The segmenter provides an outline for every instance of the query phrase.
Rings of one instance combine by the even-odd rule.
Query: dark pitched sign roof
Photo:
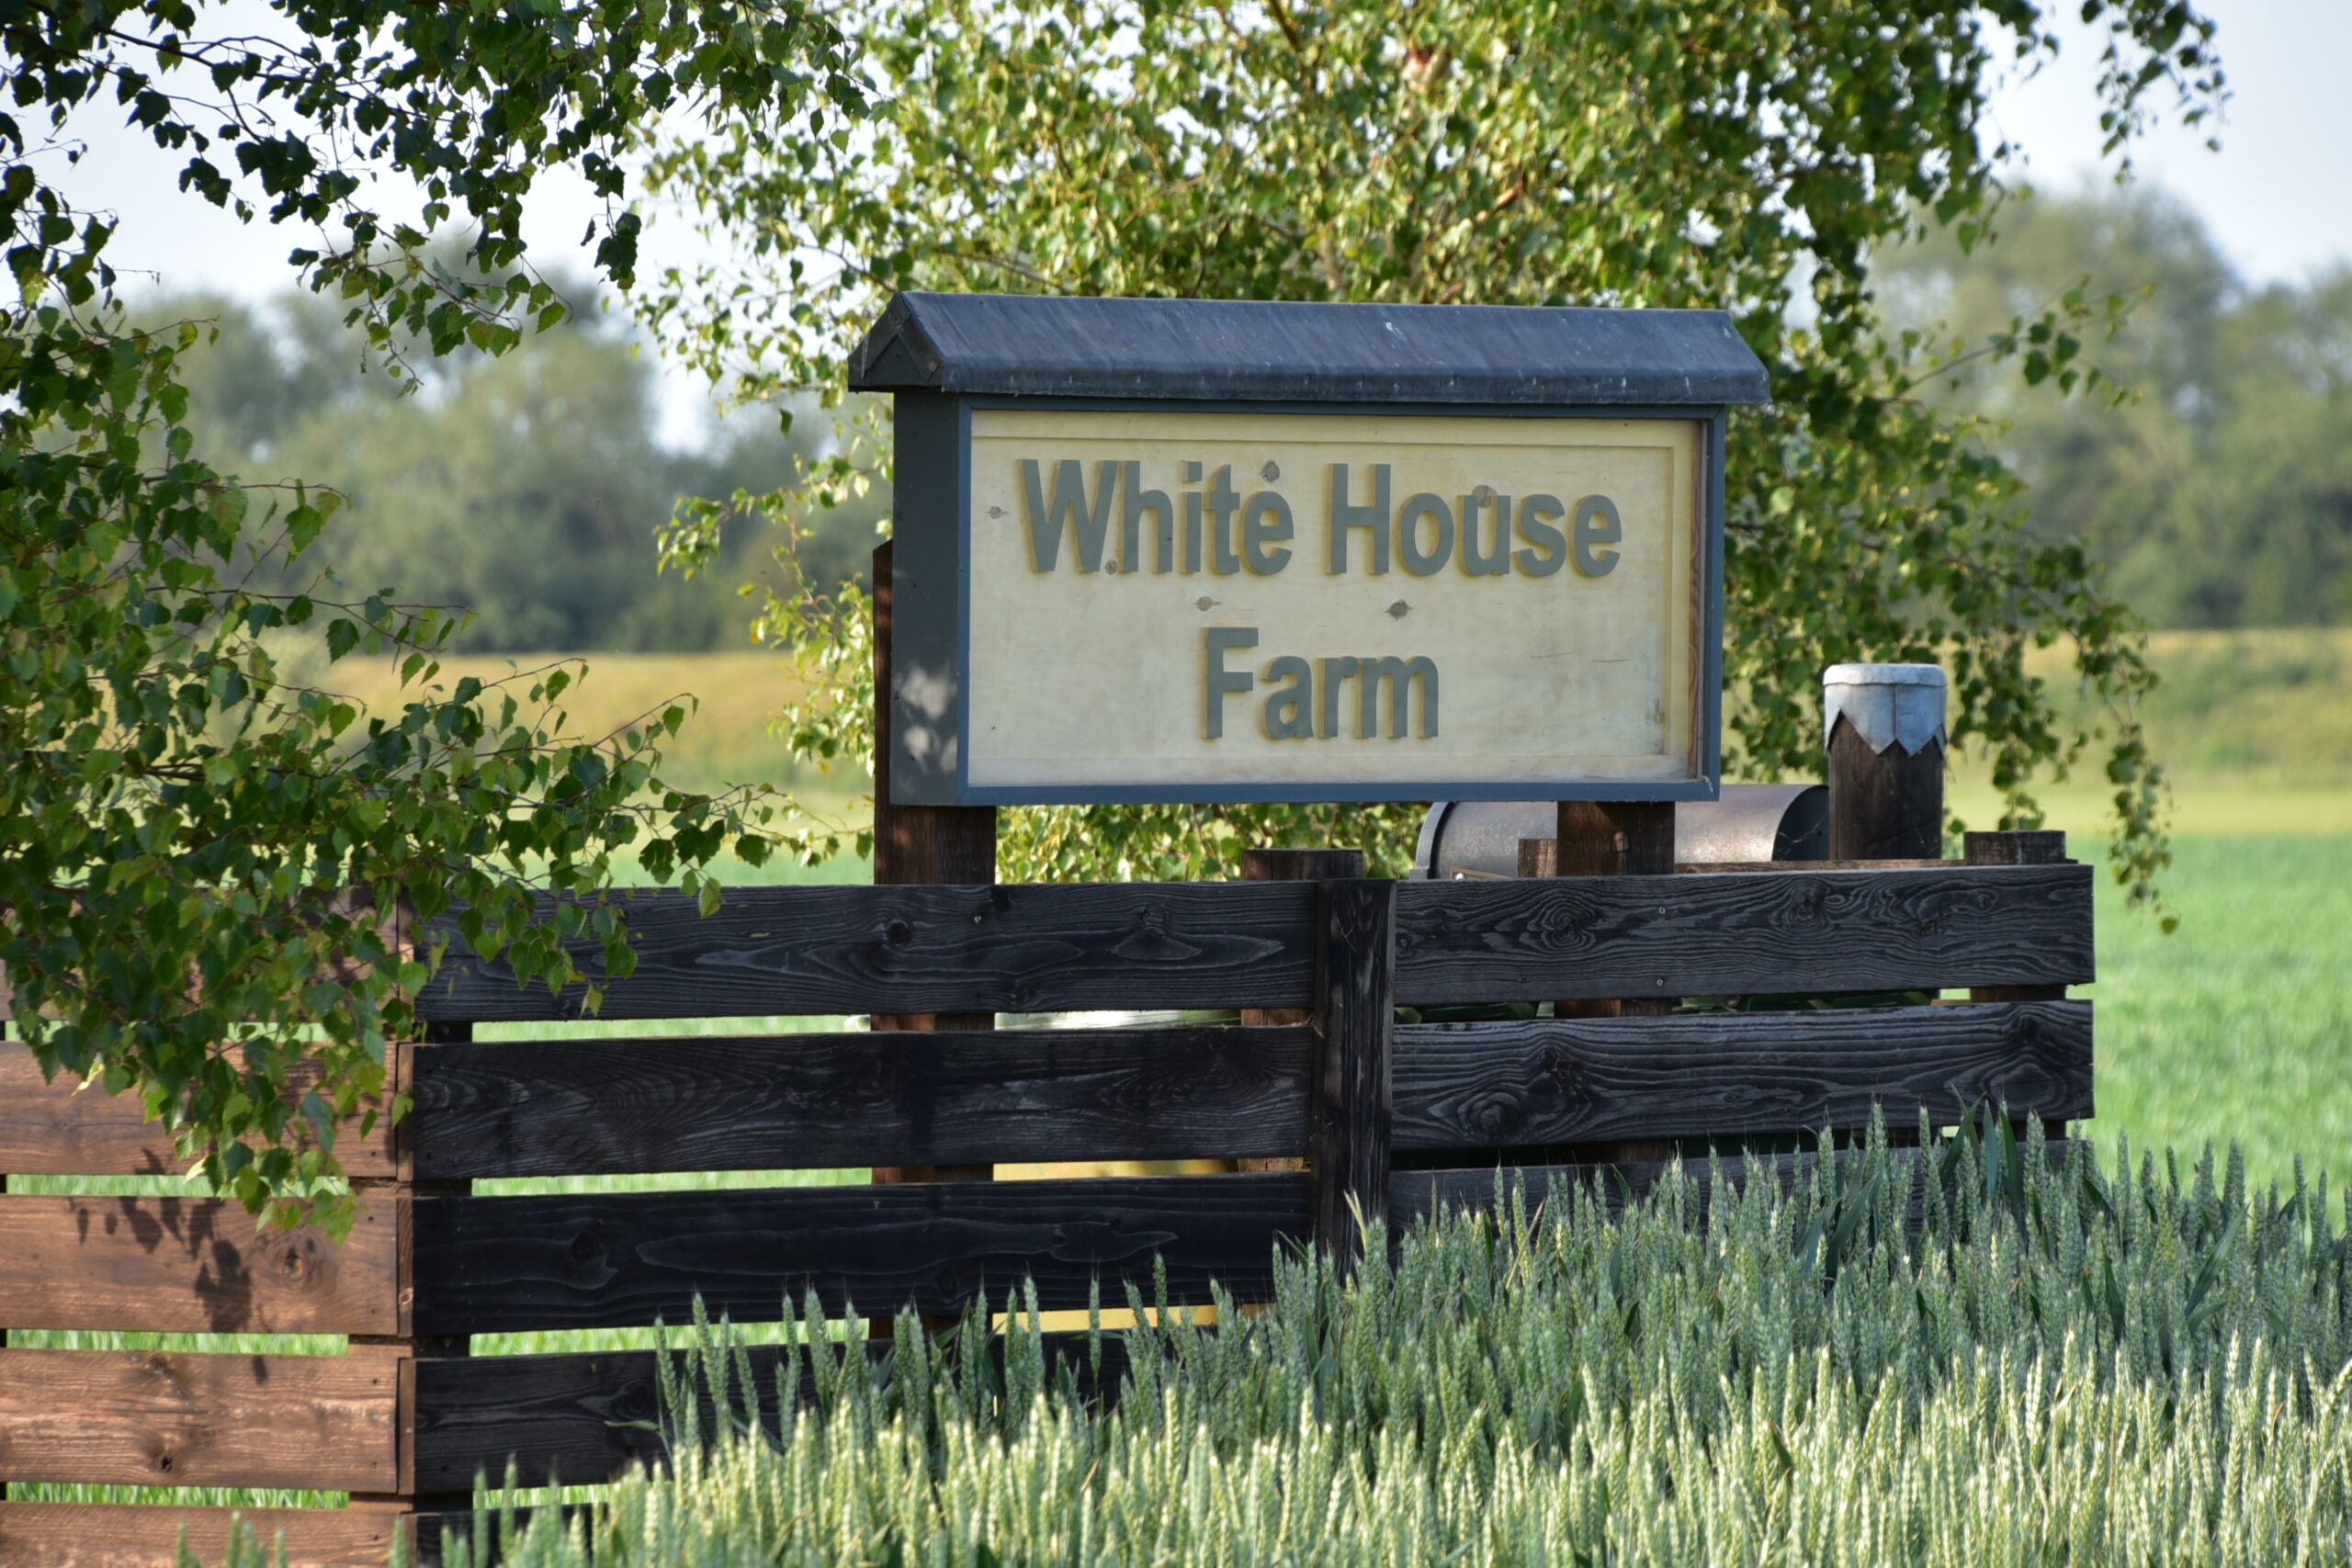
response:
[[[852,355],[850,389],[1085,398],[1544,405],[1715,405],[1768,401],[1766,369],[1722,311],[1358,304],[900,293]]]

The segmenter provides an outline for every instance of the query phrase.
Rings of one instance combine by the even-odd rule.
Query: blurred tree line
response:
[[[786,434],[770,411],[712,425],[698,449],[673,450],[661,445],[653,367],[613,321],[590,305],[504,357],[461,351],[441,358],[409,355],[415,389],[368,361],[336,302],[292,291],[258,308],[214,295],[155,296],[133,311],[141,325],[203,321],[210,336],[181,359],[201,461],[254,482],[295,475],[347,497],[340,523],[301,563],[306,579],[324,566],[357,592],[396,583],[404,601],[468,607],[475,617],[455,643],[465,651],[695,651],[744,644],[751,615],[737,588],[775,570],[763,557],[774,536],[747,519],[729,525],[727,569],[693,578],[656,571],[656,534],[682,497],[771,491],[793,481],[799,463],[818,450],[827,422],[807,419]],[[797,547],[802,567],[819,582],[863,579],[887,496],[833,513]]]
[[[1964,254],[1951,228],[1931,228],[1928,243],[1894,256],[1881,276],[1896,321],[1978,344],[2088,277],[2093,297],[2115,291],[2140,297],[2126,326],[2093,355],[2134,396],[2121,406],[2042,395],[1974,360],[1940,388],[1951,405],[2007,421],[2007,454],[2031,482],[2032,528],[2048,537],[2081,536],[2108,569],[2112,591],[2157,626],[2213,627],[2338,625],[2352,621],[2352,266],[2300,285],[2247,286],[2196,216],[2158,188],[2100,186],[2065,197],[2031,196],[2003,209],[1997,242]]]
[[[2194,215],[2160,189],[2138,186],[2019,198],[2002,212],[1998,241],[1964,253],[1951,227],[1887,258],[1881,276],[1894,321],[1951,337],[1963,359],[1936,394],[1951,406],[2007,421],[2008,455],[2031,481],[2032,530],[2051,539],[2079,536],[2108,568],[2115,593],[2162,627],[2332,625],[2352,621],[2352,268],[2298,286],[2247,287]],[[335,304],[295,291],[258,308],[204,294],[152,299],[136,313],[145,324],[208,321],[218,334],[183,361],[205,462],[255,480],[297,474],[344,491],[348,519],[323,546],[343,582],[362,591],[395,581],[410,601],[467,605],[476,616],[459,644],[469,651],[694,651],[741,644],[751,617],[737,587],[775,574],[763,554],[775,536],[732,513],[723,570],[657,574],[654,534],[683,497],[778,491],[820,446],[831,420],[803,419],[786,434],[763,412],[714,426],[696,450],[662,446],[651,363],[594,306],[512,355],[418,356],[418,391],[368,367]],[[2088,279],[2088,293],[2138,296],[2129,325],[2093,352],[2131,401],[2046,396],[1965,352]],[[837,510],[797,543],[801,572],[811,585],[862,580],[887,493]]]

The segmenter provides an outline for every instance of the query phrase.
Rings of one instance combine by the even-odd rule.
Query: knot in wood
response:
[[[657,1391],[652,1384],[641,1380],[629,1380],[617,1391],[609,1406],[610,1418],[618,1421],[653,1420],[660,1415]]]
[[[912,931],[909,922],[902,920],[892,920],[885,929],[885,942],[892,947],[904,947],[911,943]]]

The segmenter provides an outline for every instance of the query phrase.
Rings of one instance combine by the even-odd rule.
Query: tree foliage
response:
[[[134,300],[130,320],[155,331],[186,321],[205,325],[206,336],[176,363],[198,458],[221,470],[297,474],[344,497],[338,519],[292,571],[272,573],[272,586],[292,586],[329,570],[346,583],[399,582],[408,598],[468,609],[451,646],[458,652],[698,651],[741,644],[744,627],[732,578],[762,539],[749,525],[730,530],[724,553],[729,570],[693,581],[652,571],[651,538],[682,498],[783,484],[813,449],[817,423],[781,434],[773,420],[751,416],[714,425],[694,447],[662,444],[652,365],[584,288],[559,284],[573,317],[503,357],[464,349],[436,360],[417,355],[415,379],[393,380],[372,371],[329,304],[296,291],[254,306],[209,295],[155,296]],[[845,517],[808,564],[831,581],[865,570],[847,545],[856,525]]]
[[[2160,626],[2207,627],[2343,624],[2352,615],[2352,270],[2336,269],[2299,285],[2252,287],[2237,276],[2194,214],[2154,192],[2127,188],[2035,196],[2009,209],[2002,243],[1963,254],[1943,235],[1892,256],[1891,305],[1922,328],[1937,322],[1953,337],[1979,335],[2027,299],[2050,298],[2086,276],[2096,289],[2140,296],[2128,328],[2101,357],[2133,400],[2118,413],[2064,405],[1965,368],[1933,389],[1950,406],[2002,421],[2001,445],[2036,490],[2034,532],[2043,538],[2079,535],[2130,601]]]
[[[622,852],[715,898],[698,867],[731,842],[760,857],[744,803],[660,789],[656,742],[684,716],[674,705],[610,738],[571,739],[560,704],[572,670],[537,671],[500,687],[434,680],[454,619],[384,592],[263,586],[302,562],[328,524],[336,498],[297,484],[252,483],[198,460],[177,368],[197,331],[143,332],[125,324],[106,254],[111,225],[71,202],[69,117],[115,105],[184,163],[182,191],[252,218],[309,225],[334,238],[294,257],[385,355],[503,350],[563,313],[551,286],[521,264],[521,206],[538,173],[568,163],[617,205],[628,141],[650,117],[686,98],[725,102],[742,123],[803,135],[858,105],[831,28],[798,0],[438,6],[402,0],[278,0],[273,39],[187,0],[28,2],[0,6],[14,111],[0,118],[0,220],[17,293],[0,333],[0,942],[16,1024],[44,1066],[141,1094],[202,1173],[256,1208],[275,1199],[283,1219],[337,1170],[335,1129],[386,1100],[386,1042],[413,1021],[408,998],[428,972],[405,918],[458,910],[468,941],[548,984],[577,976],[564,938],[602,945],[609,975],[630,964],[620,911],[592,897],[552,924],[532,921],[534,891],[599,889]],[[318,639],[331,658],[396,657],[411,695],[399,713],[366,715],[330,689],[288,679],[272,648],[288,636]],[[625,286],[633,271],[636,218],[615,205],[598,254],[605,274]],[[374,176],[415,181],[421,209],[397,220],[366,206]],[[458,219],[473,226],[463,266],[435,263],[425,235]],[[326,1195],[324,1218],[347,1222],[349,1201]]]
[[[1996,72],[2058,47],[2048,12],[2026,0],[1811,0],[1792,6],[1726,6],[1676,0],[1440,0],[1408,8],[1068,0],[1040,8],[983,0],[852,6],[843,18],[885,109],[854,144],[775,146],[743,125],[668,145],[654,172],[730,243],[736,263],[668,279],[647,315],[745,399],[841,385],[843,355],[893,289],[910,288],[1199,297],[1726,308],[1770,369],[1776,403],[1734,416],[1729,461],[1728,769],[1758,776],[1818,770],[1818,673],[1843,659],[1935,660],[1952,674],[1953,739],[1987,757],[2012,827],[2038,820],[2028,781],[2096,759],[2115,791],[2117,871],[2144,898],[2162,863],[2161,780],[2132,708],[2151,682],[2134,618],[2104,590],[2081,547],[2025,533],[2023,491],[1977,423],[1934,409],[1917,392],[1942,364],[1922,337],[1883,331],[1872,285],[1877,248],[1928,224],[1981,243],[2003,196],[1984,105]],[[1397,863],[1412,823],[1403,808],[1062,809],[1017,813],[1005,851],[1024,875],[1111,867],[1189,873],[1256,838],[1356,842]],[[2184,4],[2088,0],[2105,51],[2097,110],[2115,152],[2156,111],[2203,120],[2222,91],[2207,21]],[[2086,396],[2104,385],[2085,349],[2122,307],[2077,293],[2010,318],[1964,352]],[[2062,638],[2106,715],[2098,735],[2065,728],[2023,656]],[[820,644],[839,617],[812,595],[798,616]]]

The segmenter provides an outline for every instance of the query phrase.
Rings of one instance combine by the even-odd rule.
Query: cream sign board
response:
[[[1359,402],[929,396],[901,389],[893,639],[892,796],[903,803],[1710,797],[1716,792],[1721,409]]]

